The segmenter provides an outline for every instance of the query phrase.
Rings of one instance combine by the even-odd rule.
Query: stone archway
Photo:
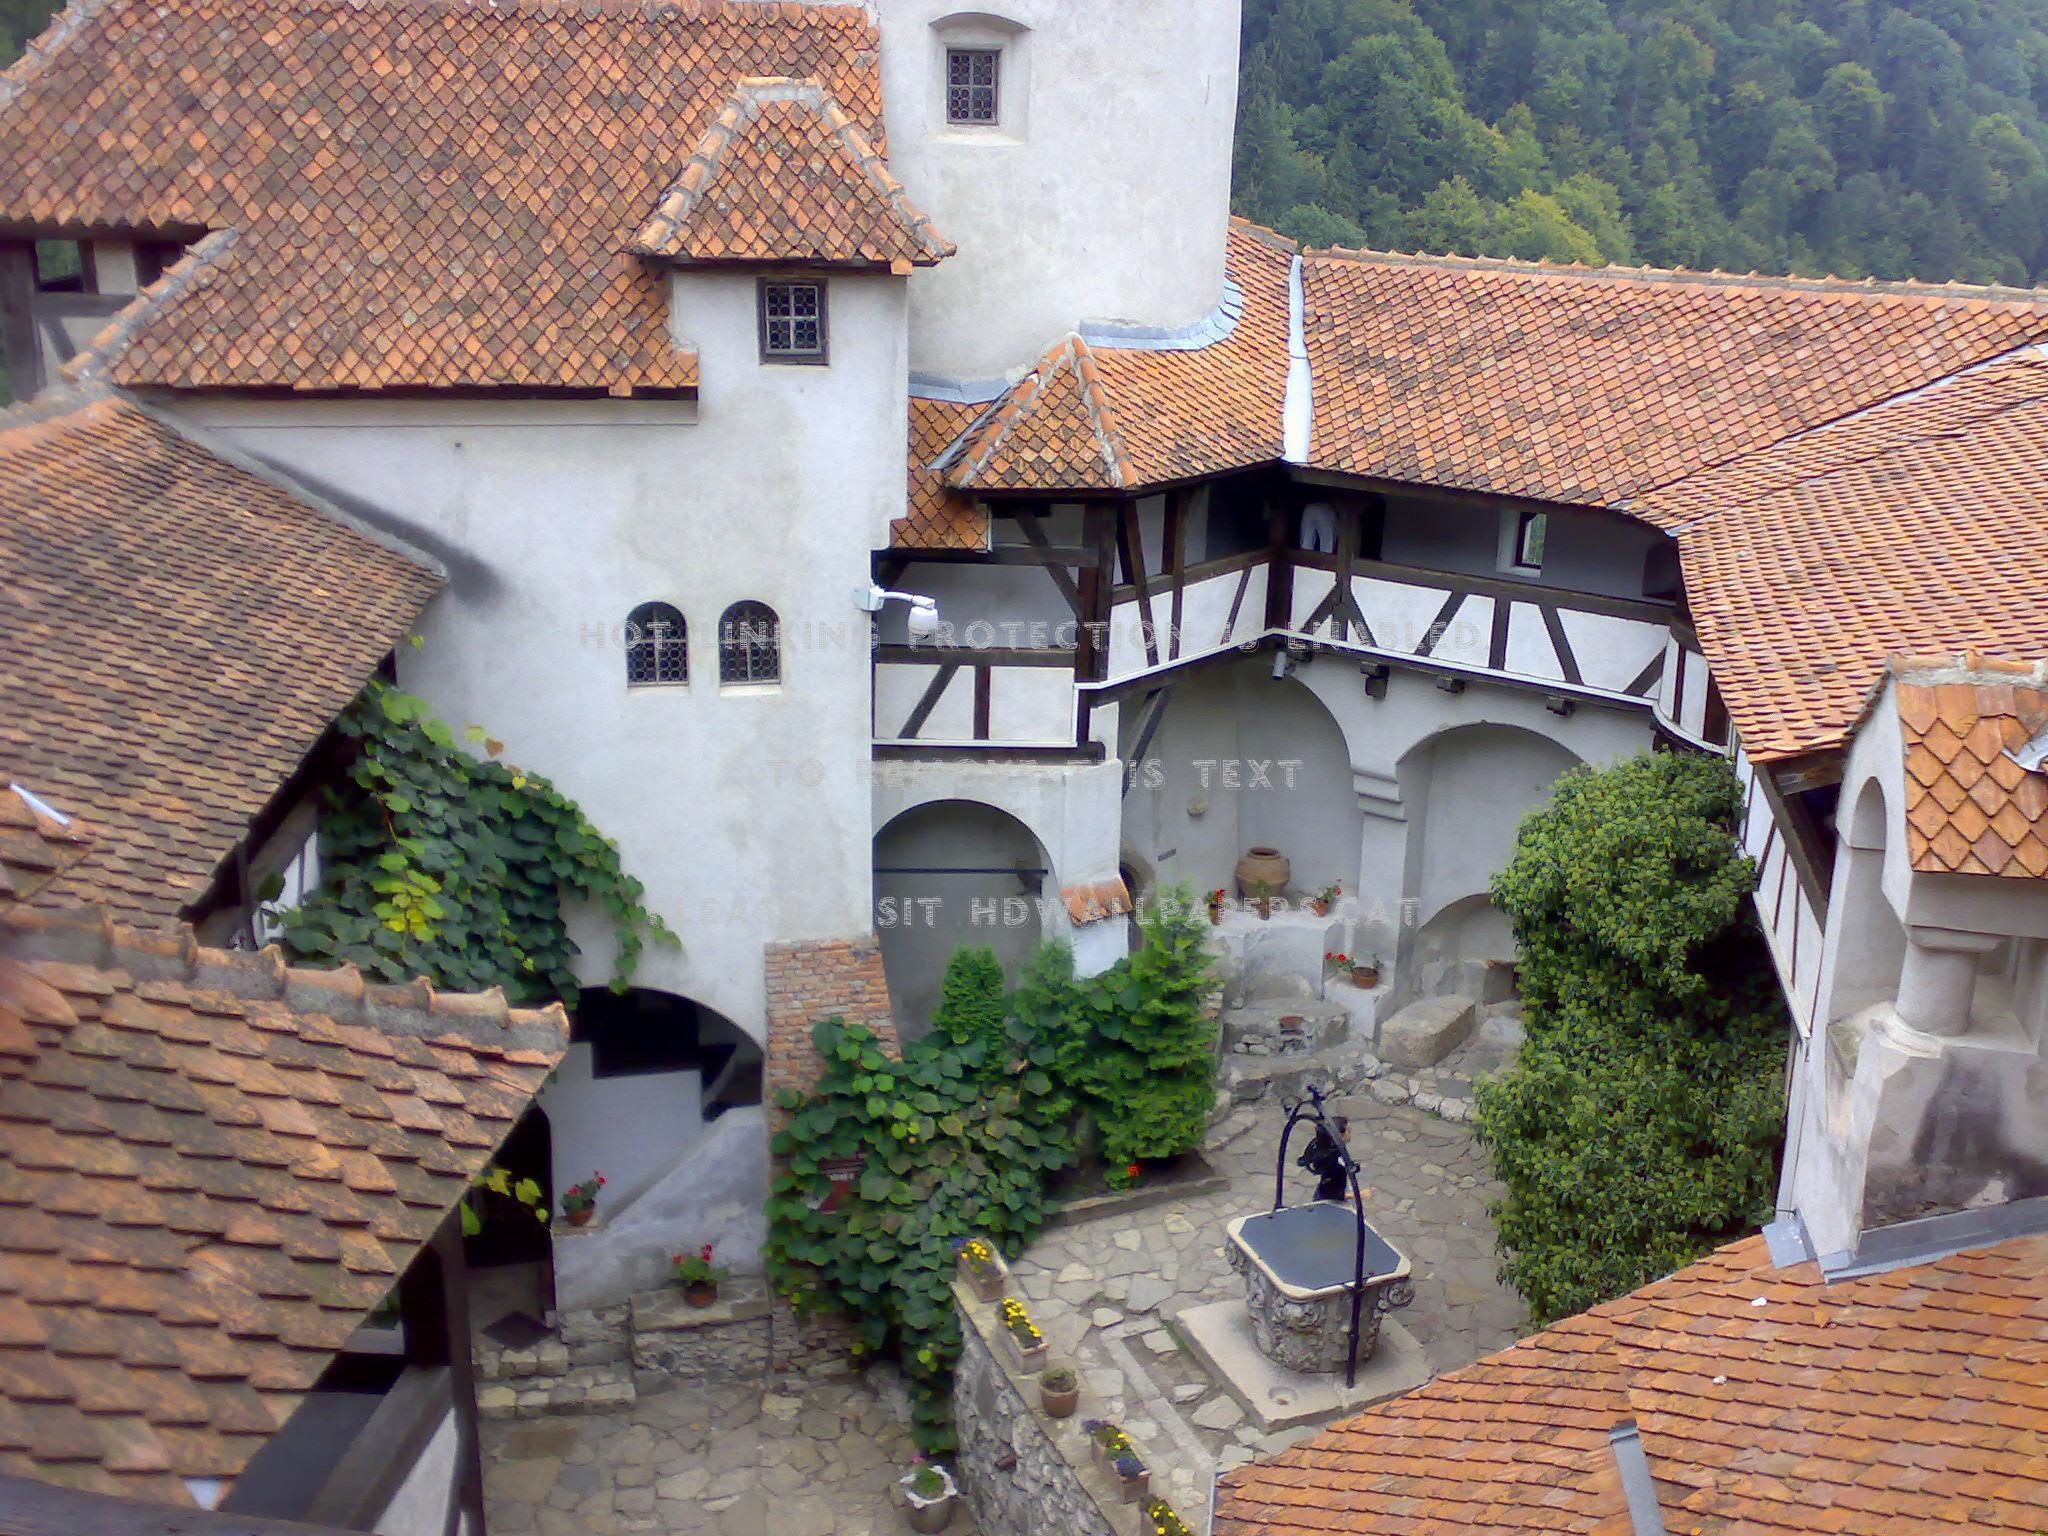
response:
[[[1512,854],[1523,818],[1546,800],[1554,781],[1583,760],[1556,740],[1518,726],[1491,723],[1454,726],[1423,739],[1396,765],[1401,800],[1407,814],[1407,845],[1402,882],[1403,922],[1398,942],[1404,999],[1458,992],[1480,1001],[1496,1000],[1514,956],[1512,935],[1490,898],[1491,880]]]
[[[1012,978],[1044,934],[1044,903],[1060,900],[1057,879],[1043,843],[1021,819],[995,806],[967,799],[924,802],[895,816],[877,832],[874,843],[875,924],[899,1034],[906,1043],[926,1033],[938,1001],[945,968],[954,951],[961,946],[990,946]]]

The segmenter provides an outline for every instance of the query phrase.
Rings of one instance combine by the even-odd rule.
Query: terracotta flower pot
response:
[[[594,1216],[594,1207],[586,1206],[567,1212],[567,1219],[570,1225],[577,1227],[583,1227],[589,1225]]]
[[[1222,922],[1224,909],[1220,906],[1211,906],[1208,910],[1209,920],[1212,926],[1220,926]]]
[[[1269,898],[1261,897],[1256,900],[1255,907],[1258,918],[1262,921],[1270,920],[1272,908],[1272,903]]]
[[[1237,863],[1234,871],[1240,895],[1252,895],[1261,883],[1276,892],[1284,891],[1291,875],[1291,860],[1274,848],[1259,846],[1250,849]]]
[[[1327,916],[1331,908],[1331,903],[1318,897],[1310,902],[1311,909],[1316,916]]]
[[[716,1302],[718,1297],[718,1288],[715,1283],[707,1281],[698,1281],[686,1285],[683,1292],[686,1303],[694,1308],[708,1308]]]
[[[1351,978],[1354,985],[1366,990],[1371,990],[1379,984],[1380,974],[1378,965],[1365,965],[1351,967]]]
[[[1040,1386],[1041,1405],[1049,1418],[1064,1419],[1070,1417],[1078,1408],[1079,1394],[1078,1384],[1064,1391],[1055,1391],[1041,1379]]]

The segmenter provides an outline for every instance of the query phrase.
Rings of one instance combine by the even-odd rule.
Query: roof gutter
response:
[[[1654,1481],[1637,1425],[1632,1419],[1616,1425],[1610,1433],[1610,1446],[1619,1472],[1631,1519],[1635,1536],[1667,1536]]]
[[[1289,367],[1283,413],[1283,457],[1290,463],[1303,466],[1309,462],[1313,420],[1313,387],[1310,361],[1305,339],[1305,290],[1303,257],[1297,253],[1292,260],[1289,282]]]

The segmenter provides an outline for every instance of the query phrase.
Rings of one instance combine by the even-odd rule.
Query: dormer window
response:
[[[826,289],[823,281],[762,280],[759,291],[761,354],[764,362],[822,365],[827,362],[827,322]]]
[[[1000,51],[995,49],[955,48],[947,50],[946,116],[951,125],[993,125],[998,122],[1000,65]]]

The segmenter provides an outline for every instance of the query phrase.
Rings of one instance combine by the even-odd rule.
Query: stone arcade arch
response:
[[[927,1032],[939,999],[944,970],[955,949],[968,944],[992,947],[1012,978],[1047,930],[1045,903],[1059,903],[1060,883],[1043,842],[1022,819],[993,805],[961,798],[925,801],[899,812],[877,831],[874,844],[875,924],[900,1038],[909,1041]]]

